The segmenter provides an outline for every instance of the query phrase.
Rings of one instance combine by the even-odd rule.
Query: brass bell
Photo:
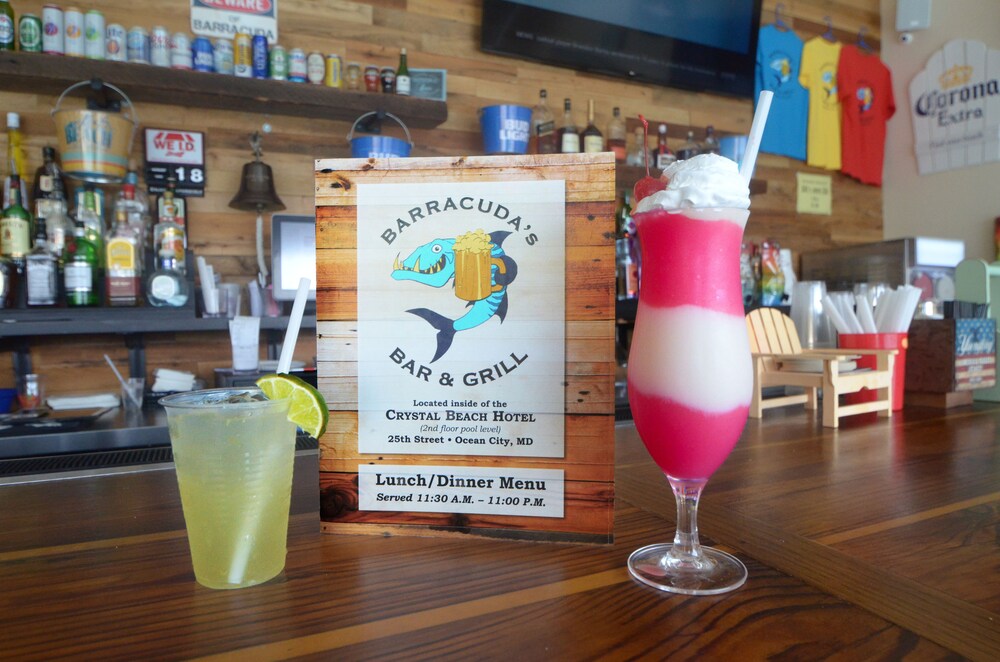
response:
[[[244,164],[242,172],[240,188],[229,204],[231,208],[247,211],[280,211],[286,208],[276,193],[272,171],[271,167],[261,160],[261,135],[255,131],[250,141],[255,157],[255,161]]]

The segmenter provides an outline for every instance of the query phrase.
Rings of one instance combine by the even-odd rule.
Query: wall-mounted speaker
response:
[[[896,16],[896,30],[901,32],[926,29],[930,27],[931,17],[931,4],[932,0],[898,0]]]

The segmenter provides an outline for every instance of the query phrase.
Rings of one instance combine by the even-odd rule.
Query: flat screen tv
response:
[[[754,68],[762,0],[483,0],[482,49],[487,52],[530,59],[535,61],[671,87],[752,98]]]

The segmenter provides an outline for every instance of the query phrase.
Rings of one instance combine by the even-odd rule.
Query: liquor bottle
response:
[[[176,180],[171,177],[167,179],[166,189],[157,201],[157,218],[161,221],[167,218],[183,228],[186,227],[186,206],[184,198],[180,196],[176,193]]]
[[[760,293],[760,305],[765,306],[777,306],[781,304],[784,293],[785,279],[780,264],[780,246],[774,239],[766,239],[760,246],[760,277],[759,281]]]
[[[635,136],[632,149],[628,153],[626,160],[626,164],[630,166],[642,167],[645,165],[646,151],[645,137],[643,127],[639,125],[634,132]]]
[[[709,124],[706,128],[706,136],[701,148],[701,153],[720,154],[720,149],[719,144],[715,134],[714,126]]]
[[[609,122],[607,128],[607,148],[614,153],[616,163],[624,163],[626,160],[626,141],[627,133],[625,121],[621,117],[620,107],[614,107],[612,119]]]
[[[42,306],[53,306],[57,304],[58,300],[59,265],[58,260],[52,251],[47,241],[46,220],[42,217],[38,217],[35,224],[36,228],[35,242],[33,248],[26,258],[26,290],[27,306],[31,307]]]
[[[169,260],[168,268],[180,272],[183,276],[186,272],[186,258],[185,254],[186,242],[186,234],[183,226],[176,221],[174,210],[168,201],[161,214],[159,222],[153,228],[153,247],[154,253],[157,257],[157,265],[162,264],[164,260]]]
[[[49,208],[55,204],[61,205],[63,215],[67,210],[67,195],[68,189],[65,176],[56,158],[56,150],[50,146],[42,147],[43,163],[36,171],[33,187],[33,196],[35,204],[35,212],[37,216],[48,218],[50,214]]]
[[[59,204],[48,204],[47,209],[47,216],[37,215],[46,219],[47,241],[50,249],[57,257],[61,263],[67,241],[73,236],[74,229],[73,223],[67,215],[63,206]]]
[[[655,164],[658,169],[663,170],[678,159],[669,147],[667,140],[667,125],[661,123],[658,128],[657,147],[655,157]]]
[[[86,184],[83,191],[83,204],[77,207],[77,219],[83,226],[86,240],[95,247],[96,254],[95,259],[99,269],[104,265],[104,224],[99,210],[97,193],[93,184]]]
[[[114,228],[106,243],[106,260],[105,291],[107,304],[113,306],[135,306],[139,303],[141,270],[139,257],[141,250],[139,235],[133,227],[129,225],[127,211],[120,207],[116,212],[116,219]]]
[[[399,64],[396,72],[395,87],[397,95],[402,95],[409,96],[411,92],[411,81],[407,61],[407,53],[406,48],[401,48]]]
[[[11,177],[11,200],[9,205],[4,208],[0,217],[0,255],[10,258],[22,258],[31,250],[31,227],[32,217],[22,204],[20,178],[14,173]]]
[[[190,295],[190,287],[183,273],[174,268],[175,258],[169,253],[158,255],[158,267],[150,273],[147,282],[146,295],[150,305],[157,307],[179,307],[185,305]]]
[[[145,247],[152,246],[151,229],[147,212],[141,201],[137,197],[135,185],[129,182],[127,177],[115,205],[115,217],[118,218],[119,214],[124,214],[127,225],[132,231],[137,241],[138,251],[137,260],[141,271],[143,266]]]
[[[25,167],[26,158],[22,146],[22,140],[20,128],[20,117],[18,113],[7,112],[7,154],[6,165],[10,170],[4,181],[3,200],[1,208],[6,208],[10,203],[10,191],[12,184],[12,177],[16,174],[20,178],[21,204],[27,209],[29,205],[27,184],[25,176],[26,165]]]
[[[533,154],[557,153],[555,122],[554,117],[547,103],[547,92],[544,88],[539,91],[539,103],[532,108],[532,131],[529,140],[529,152]]]
[[[580,152],[580,137],[578,129],[573,119],[570,98],[564,99],[564,113],[561,126],[559,130],[560,136],[560,153],[576,153]]]
[[[15,265],[13,261],[9,259],[0,257],[0,309],[10,309],[15,307],[16,303],[16,294],[18,286],[18,273]]]
[[[97,287],[99,270],[98,261],[99,249],[88,237],[88,231],[83,222],[78,219],[75,224],[73,237],[67,242],[64,258],[64,285],[67,306],[75,307],[96,306],[98,302],[98,291]]]
[[[680,160],[686,160],[692,158],[700,153],[700,148],[694,136],[694,131],[689,130],[687,134],[687,139],[683,146],[677,153],[677,158]]]
[[[15,50],[15,15],[13,9],[7,0],[0,0],[0,51],[11,51]]]
[[[142,246],[147,247],[153,247],[153,225],[150,214],[150,205],[149,198],[144,188],[140,186],[136,163],[131,161],[125,177],[122,195],[123,199],[127,194],[127,187],[131,186],[132,201],[128,203],[130,225],[142,225]]]
[[[592,98],[588,102],[588,123],[582,134],[583,151],[588,153],[604,151],[604,142],[603,135],[597,127],[595,123],[594,102]]]

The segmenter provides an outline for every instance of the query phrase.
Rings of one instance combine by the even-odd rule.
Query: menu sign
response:
[[[358,185],[358,326],[359,450],[363,453],[392,453],[558,457],[563,456],[563,395],[565,344],[564,181],[478,183]]]
[[[321,521],[325,532],[511,536],[519,539],[608,542],[613,538],[614,472],[614,160],[609,154],[502,157],[319,160],[316,164],[317,383],[330,408],[330,426],[320,442]]]

